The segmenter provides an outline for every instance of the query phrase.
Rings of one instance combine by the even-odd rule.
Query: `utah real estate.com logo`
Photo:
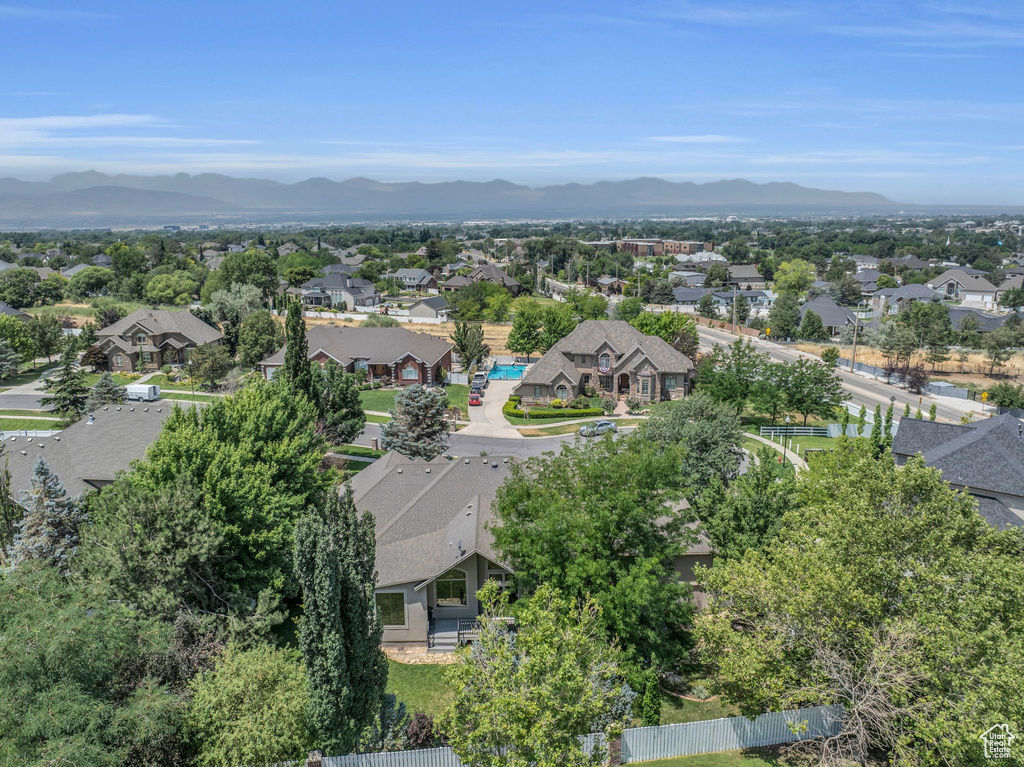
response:
[[[997,724],[979,736],[984,743],[985,757],[989,759],[996,759],[1011,758],[1011,742],[1017,737],[1011,732],[1009,724]]]

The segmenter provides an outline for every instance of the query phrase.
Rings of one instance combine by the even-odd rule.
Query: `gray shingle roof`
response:
[[[938,277],[931,279],[928,284],[938,288],[940,288],[952,280],[960,284],[964,289],[985,292],[994,292],[997,288],[987,280],[980,276],[983,272],[976,274],[969,274],[967,270],[963,269],[950,269]],[[977,272],[980,270],[969,270],[973,272]]]
[[[356,508],[373,514],[376,523],[378,586],[428,581],[477,552],[494,561],[498,559],[493,547],[493,537],[485,527],[494,517],[491,507],[498,488],[509,474],[510,465],[501,456],[450,460],[438,458],[428,462],[390,453],[354,476],[351,485]]]
[[[448,303],[445,297],[439,295],[437,296],[433,296],[419,300],[410,305],[410,307],[421,306],[426,306],[435,310],[440,310],[448,307]]]
[[[556,342],[526,374],[521,383],[527,385],[552,384],[559,373],[565,373],[576,384],[580,375],[574,364],[567,359],[566,355],[594,355],[606,344],[622,358],[612,366],[611,374],[617,374],[633,367],[637,363],[638,355],[646,356],[661,372],[676,373],[687,373],[693,370],[692,362],[660,337],[645,335],[625,321],[614,321],[588,320],[581,323],[568,335]]]
[[[18,318],[27,321],[32,319],[32,316],[27,313],[15,308],[4,302],[0,302],[0,314],[17,317]]]
[[[756,265],[741,265],[728,268],[730,279],[736,281],[764,281],[763,277],[758,271]]]
[[[99,330],[97,334],[100,339],[123,335],[131,331],[135,325],[140,325],[152,334],[179,333],[197,345],[218,341],[223,338],[223,334],[196,317],[187,310],[177,311],[149,309],[140,309],[106,328]]]
[[[801,319],[809,311],[813,311],[820,316],[825,327],[839,327],[849,324],[854,324],[855,320],[854,314],[848,309],[840,306],[830,297],[823,295],[808,302],[799,308]]]
[[[945,481],[984,495],[986,491],[1024,498],[1024,424],[1008,413],[968,425],[956,425],[912,419],[902,419],[893,442],[892,451],[894,455],[911,456],[920,453],[927,464],[940,470]]]
[[[373,364],[391,364],[410,354],[433,366],[449,349],[453,348],[453,344],[437,336],[410,331],[404,328],[374,328],[352,327],[314,326],[307,331],[306,338],[310,356],[321,350],[344,365],[356,359],[364,359]],[[265,365],[283,365],[286,350],[286,346],[259,364]]]
[[[86,417],[54,436],[29,438],[25,437],[10,438],[4,442],[11,476],[12,499],[21,501],[20,491],[29,489],[37,458],[41,455],[72,495],[113,481],[118,472],[128,470],[132,461],[143,458],[148,448],[156,439],[164,421],[173,411],[173,405],[158,402],[146,404],[108,405],[95,411],[93,424]]]
[[[929,300],[933,299],[938,300],[942,298],[941,294],[921,284],[912,283],[892,290],[887,296],[891,301],[908,300]]]
[[[953,330],[958,331],[962,329],[963,322],[966,317],[972,316],[978,320],[980,331],[989,331],[994,330],[1002,326],[1002,325],[1010,315],[993,315],[982,312],[977,309],[951,306],[948,310]]]

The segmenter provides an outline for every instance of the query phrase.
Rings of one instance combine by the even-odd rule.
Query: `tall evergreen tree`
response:
[[[779,295],[771,309],[769,319],[770,334],[771,338],[790,338],[795,337],[800,323],[799,304],[796,294],[789,292],[784,292]]]
[[[40,404],[44,407],[52,407],[55,414],[61,416],[63,425],[69,425],[79,419],[84,411],[86,401],[89,395],[89,389],[85,384],[85,372],[77,366],[74,352],[70,344],[62,356],[61,365],[56,375],[43,386],[50,395],[40,398]]]
[[[823,341],[828,340],[828,332],[824,326],[821,317],[816,312],[808,309],[804,314],[799,326],[797,333],[798,337],[803,340],[814,341]]]
[[[306,327],[302,312],[301,304],[297,301],[291,301],[288,307],[286,323],[286,347],[284,363],[281,372],[293,390],[304,394],[315,403],[311,365],[308,355],[308,344],[306,338]]]
[[[880,403],[876,406],[872,423],[871,442],[875,456],[879,457],[884,450],[885,444],[885,439],[883,433],[884,427]]]
[[[380,648],[382,629],[376,608],[374,592],[376,583],[374,521],[368,513],[358,514],[348,488],[341,494],[335,487],[324,503],[311,507],[295,526],[295,575],[302,587],[303,613],[299,636],[299,646],[305,662],[309,686],[308,722],[319,748],[326,753],[346,754],[357,746],[360,733],[371,722],[383,699],[387,680],[387,662]]]
[[[126,399],[126,391],[125,387],[120,386],[114,381],[110,372],[104,372],[98,381],[90,390],[84,406],[84,412],[90,412],[106,404],[116,404],[123,403]]]
[[[16,374],[20,367],[21,359],[21,355],[5,342],[0,340],[0,381]]]
[[[8,552],[8,559],[12,568],[30,560],[40,560],[57,567],[63,574],[67,571],[70,559],[76,550],[79,542],[79,529],[86,519],[86,514],[80,502],[80,496],[68,497],[66,489],[40,455],[36,463],[30,489],[24,498],[25,516],[17,523],[14,536]]]
[[[447,425],[444,418],[444,402],[442,396],[419,385],[412,385],[396,394],[394,407],[389,412],[393,419],[381,427],[381,438],[384,449],[396,451],[406,457],[432,459],[442,454],[447,447]]]
[[[352,375],[345,372],[341,366],[332,360],[322,367],[317,366],[312,369],[312,376],[317,405],[319,409],[318,428],[326,440],[332,444],[345,444],[351,442],[362,430],[366,422],[361,400]]]
[[[11,482],[7,459],[3,442],[0,442],[0,567],[6,566],[8,548],[13,540],[17,524],[24,514],[24,509],[12,500]]]

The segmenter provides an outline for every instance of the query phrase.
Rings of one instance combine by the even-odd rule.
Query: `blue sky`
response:
[[[5,31],[0,74],[0,174],[39,181],[69,170],[141,173],[216,172],[293,181],[313,176],[399,180],[505,179],[530,185],[653,176],[698,182],[737,177],[838,189],[875,191],[908,203],[1024,204],[1024,2],[963,3],[934,0],[602,2],[295,2],[65,2],[0,0],[0,27]]]

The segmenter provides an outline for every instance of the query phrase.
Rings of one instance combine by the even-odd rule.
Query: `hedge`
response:
[[[565,408],[561,409],[547,409],[529,410],[529,420],[559,419],[568,420],[576,418],[604,416],[605,412],[600,408],[590,408],[580,409]],[[524,411],[517,409],[515,403],[507,402],[503,407],[503,415],[524,419],[528,416]]]

